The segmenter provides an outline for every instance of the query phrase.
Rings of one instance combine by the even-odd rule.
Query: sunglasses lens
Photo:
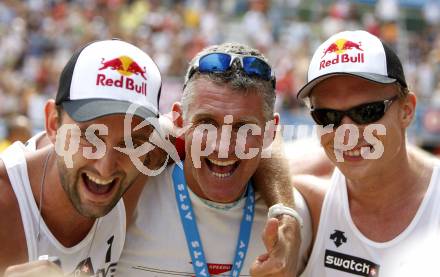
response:
[[[199,68],[198,70],[203,73],[220,72],[224,72],[228,70],[230,65],[231,60],[231,56],[227,54],[221,53],[211,53],[213,54],[208,54],[200,58],[199,63]]]
[[[343,112],[327,109],[316,109],[311,112],[313,118],[317,124],[326,126],[330,124],[334,124],[334,127],[340,126],[339,125],[344,115]]]
[[[377,121],[383,117],[385,112],[385,104],[382,102],[376,102],[374,103],[369,103],[355,108],[349,111],[348,114],[353,120],[354,121],[359,124],[367,124],[372,123]]]
[[[247,74],[251,76],[254,75],[258,76],[266,80],[270,80],[271,78],[271,69],[269,65],[266,62],[259,58],[255,57],[251,57],[247,56],[249,57],[243,57],[243,68],[246,73]]]

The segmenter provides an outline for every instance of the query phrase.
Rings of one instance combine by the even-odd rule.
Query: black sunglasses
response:
[[[351,120],[358,124],[362,125],[372,123],[377,121],[381,119],[385,114],[388,109],[395,100],[398,99],[398,94],[390,99],[374,102],[362,104],[349,109],[344,111],[323,108],[311,109],[311,114],[314,120],[317,124],[326,126],[332,123],[336,128],[340,125],[342,120],[344,116],[348,116]]]

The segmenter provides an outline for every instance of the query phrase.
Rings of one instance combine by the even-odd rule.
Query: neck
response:
[[[350,202],[354,201],[367,209],[376,210],[380,210],[390,205],[390,203],[400,203],[406,201],[412,197],[423,198],[429,184],[433,169],[433,165],[413,152],[408,153],[404,148],[402,154],[395,157],[394,161],[388,163],[390,166],[380,172],[373,174],[364,178],[355,180],[347,178],[347,188]]]
[[[187,186],[193,193],[199,197],[199,198],[204,199],[211,201],[214,201],[210,199],[203,193],[203,192],[199,185],[195,179],[192,173],[192,171],[190,167],[190,162],[189,162],[185,160],[183,162],[183,169],[185,178],[187,185]]]
[[[73,246],[80,242],[88,233],[93,226],[94,220],[86,217],[77,212],[63,188],[60,180],[56,160],[56,154],[52,145],[50,145],[31,153],[27,159],[28,165],[29,178],[33,194],[38,207],[41,211],[42,218],[52,233],[60,243],[67,247]]]

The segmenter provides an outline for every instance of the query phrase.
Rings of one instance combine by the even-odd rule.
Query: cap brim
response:
[[[73,119],[78,122],[83,122],[93,120],[100,117],[111,115],[121,114],[125,115],[134,108],[131,108],[132,103],[124,101],[118,101],[110,99],[83,99],[81,100],[76,100],[64,101],[62,105],[64,109],[69,115]],[[150,110],[145,107],[137,105],[135,111],[130,113],[132,114],[148,120],[150,118],[158,118],[158,114]]]
[[[343,72],[333,72],[318,77],[312,80],[300,89],[297,95],[297,99],[303,100],[309,96],[313,88],[319,83],[324,80],[334,76],[344,75],[348,75],[362,78],[371,81],[382,84],[389,84],[397,82],[397,80],[389,77],[377,74],[372,73],[356,72],[349,72],[351,73]]]

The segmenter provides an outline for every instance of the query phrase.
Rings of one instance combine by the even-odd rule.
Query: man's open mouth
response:
[[[98,195],[104,195],[110,193],[115,186],[117,182],[117,178],[116,178],[105,179],[94,176],[89,175],[91,174],[86,173],[82,173],[81,176],[84,183],[87,189],[91,192]]]
[[[223,161],[211,159],[209,158],[205,158],[205,161],[208,167],[213,175],[219,178],[223,178],[231,176],[240,164],[240,161],[236,160]]]
[[[369,153],[374,150],[374,147],[371,145],[361,145],[363,146],[358,146],[350,150],[342,150],[336,149],[334,150],[342,154],[343,154],[344,158],[353,159],[362,159],[368,155],[368,153]]]

